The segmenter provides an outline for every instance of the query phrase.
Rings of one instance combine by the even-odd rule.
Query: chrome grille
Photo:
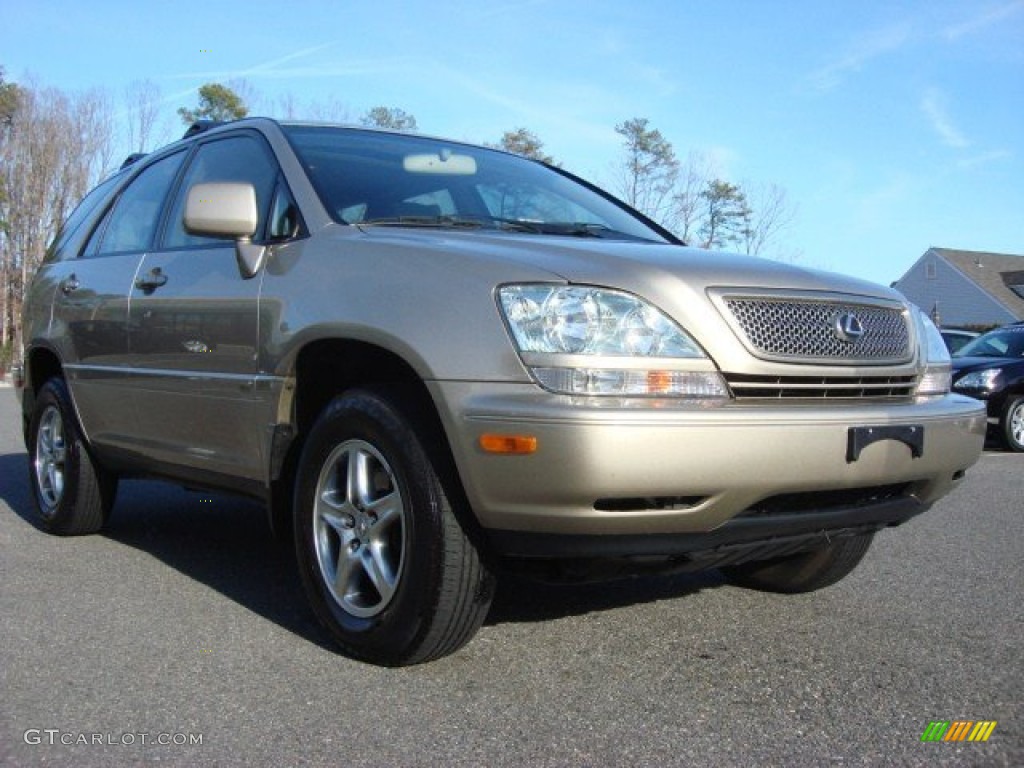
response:
[[[902,308],[826,300],[808,300],[778,297],[726,297],[724,301],[752,351],[759,356],[774,359],[818,361],[875,364],[907,361],[911,358],[910,339],[907,321]],[[863,335],[854,340],[843,340],[836,329],[837,323],[844,315],[854,315],[863,330]]]
[[[771,399],[854,400],[861,402],[866,399],[882,400],[907,399],[913,397],[918,378],[914,375],[894,376],[832,377],[828,376],[785,376],[730,374],[725,376],[736,399]]]

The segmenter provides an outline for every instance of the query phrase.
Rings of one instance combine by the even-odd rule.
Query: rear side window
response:
[[[248,182],[255,187],[260,223],[257,229],[257,235],[262,232],[266,213],[274,191],[277,174],[276,164],[256,138],[248,136],[235,136],[210,142],[200,146],[188,168],[173,205],[163,246],[167,249],[194,246],[204,246],[228,242],[221,238],[213,238],[189,234],[184,227],[184,211],[188,190],[197,183],[212,182]]]
[[[121,194],[105,223],[98,228],[86,249],[85,255],[95,255],[115,253],[144,251],[150,248],[159,224],[164,202],[185,156],[185,152],[179,152],[160,160],[144,169]]]
[[[81,238],[76,237],[83,225],[107,201],[119,182],[124,179],[119,173],[106,180],[93,189],[79,204],[68,218],[61,228],[46,254],[46,261],[60,260],[68,257],[67,249],[69,244],[73,239],[78,241],[80,246]],[[72,246],[71,252],[76,251],[78,246]]]

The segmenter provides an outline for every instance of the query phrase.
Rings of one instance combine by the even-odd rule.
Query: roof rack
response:
[[[137,152],[138,153],[133,153],[127,156],[121,165],[119,170],[122,170],[137,162],[139,160],[146,156],[147,153]]]
[[[197,120],[192,123],[183,135],[183,139],[188,138],[212,129],[213,128],[223,125],[227,121],[209,120]]]

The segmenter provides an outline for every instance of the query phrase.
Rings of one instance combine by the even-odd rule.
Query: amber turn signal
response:
[[[479,441],[480,446],[485,452],[497,454],[512,454],[521,455],[534,453],[537,449],[538,441],[536,437],[523,435],[508,435],[487,433],[480,436]]]

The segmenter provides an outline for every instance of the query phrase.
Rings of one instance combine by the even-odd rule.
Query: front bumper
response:
[[[615,402],[551,395],[531,385],[504,385],[437,381],[433,386],[468,500],[482,526],[509,540],[520,534],[554,534],[572,536],[638,536],[711,533],[742,512],[789,499],[800,506],[802,495],[841,492],[836,507],[848,511],[880,497],[899,508],[892,516],[895,523],[923,510],[950,490],[980,457],[986,428],[984,406],[958,394],[906,403],[874,403],[865,405],[741,403],[691,407],[667,402]],[[886,438],[862,446],[855,460],[850,458],[850,429],[883,428],[883,434],[902,432],[896,427],[923,427],[920,456],[904,441]],[[528,435],[537,438],[537,451],[528,455],[497,455],[483,451],[478,440],[483,434]],[[858,519],[844,513],[844,528]]]

